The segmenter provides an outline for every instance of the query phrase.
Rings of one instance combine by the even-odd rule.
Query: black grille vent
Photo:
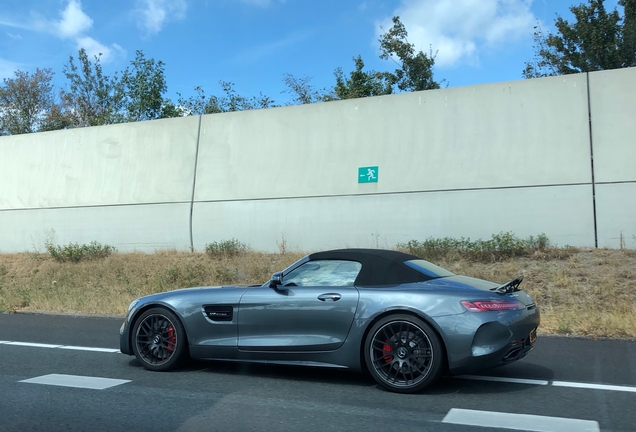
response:
[[[209,306],[204,306],[205,314],[210,320],[217,321],[232,321],[233,317],[233,310],[232,306],[226,305],[213,305]]]

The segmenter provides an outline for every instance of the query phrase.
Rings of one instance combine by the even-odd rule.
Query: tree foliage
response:
[[[326,100],[330,100],[331,96],[323,90],[322,92],[316,90],[311,83],[312,78],[307,76],[303,77],[297,77],[289,73],[285,73],[283,81],[287,88],[282,92],[292,95],[293,97],[292,101],[287,104],[289,105],[308,104]]]
[[[334,88],[334,93],[337,99],[346,99],[385,95],[393,93],[393,83],[395,80],[393,75],[386,72],[364,71],[364,63],[360,55],[353,59],[355,64],[355,69],[350,74],[349,78],[345,77],[342,68],[337,68],[334,74],[336,78],[336,84]]]
[[[392,72],[364,71],[364,62],[360,56],[354,58],[355,68],[347,79],[341,67],[335,70],[336,83],[332,92],[335,99],[345,99],[392,94],[399,91],[406,92],[439,89],[441,85],[433,78],[433,69],[435,62],[435,56],[432,52],[428,54],[421,51],[416,51],[414,45],[408,41],[408,32],[398,16],[392,18],[393,26],[381,36],[379,40],[381,53],[380,58],[384,60],[391,60],[399,66]]]
[[[185,98],[179,94],[178,105],[181,106],[186,115],[198,115],[248,110],[267,108],[276,106],[273,99],[261,93],[257,96],[253,96],[249,97],[238,94],[234,87],[235,83],[227,81],[220,81],[219,83],[224,93],[220,96],[214,95],[207,97],[203,88],[199,86],[194,88],[196,95]]]
[[[0,89],[0,134],[9,134],[13,135],[36,132],[47,129],[47,115],[54,106],[53,87],[51,83],[53,76],[52,69],[37,69],[33,74],[19,70],[14,72],[15,78],[7,78],[3,79],[4,84]]]
[[[605,9],[604,0],[588,0],[588,3],[570,7],[575,22],[570,22],[557,15],[555,22],[557,34],[545,34],[537,24],[534,31],[535,53],[534,58],[528,62],[522,74],[526,78],[533,78],[612,69],[636,66],[636,0],[619,0],[619,6],[623,8],[622,16],[617,9],[609,12]]]
[[[131,66],[125,70],[122,76],[121,81],[124,87],[126,116],[128,121],[136,121],[151,120],[170,115],[168,110],[164,110],[165,101],[163,95],[167,90],[167,86],[164,73],[165,64],[161,61],[156,61],[153,59],[146,59],[143,51],[137,50],[135,59],[131,62]]]
[[[104,74],[100,60],[102,54],[94,56],[94,61],[90,60],[84,48],[81,48],[78,53],[79,66],[75,64],[75,59],[71,55],[63,70],[69,82],[69,88],[61,91],[61,95],[64,107],[68,113],[72,127],[78,127],[102,125],[117,123],[124,121],[122,110],[125,102],[125,93],[124,84],[117,74],[111,77]]]
[[[391,76],[400,91],[420,91],[440,88],[440,84],[433,79],[433,67],[435,63],[435,56],[432,52],[428,55],[421,51],[416,52],[414,45],[408,41],[408,32],[397,15],[392,18],[393,26],[381,36],[379,40],[381,52],[380,58],[394,60],[399,66]]]

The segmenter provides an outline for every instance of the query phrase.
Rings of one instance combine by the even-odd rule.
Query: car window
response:
[[[434,278],[453,276],[453,273],[443,268],[424,260],[410,260],[405,262],[406,265],[414,269],[427,276]]]
[[[308,262],[295,269],[283,277],[283,286],[352,286],[361,268],[361,264],[355,261],[337,260],[321,260]]]

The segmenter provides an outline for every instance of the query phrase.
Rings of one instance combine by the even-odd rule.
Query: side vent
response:
[[[206,317],[213,321],[232,321],[233,317],[233,307],[228,305],[211,305],[209,306],[204,306],[204,309]]]

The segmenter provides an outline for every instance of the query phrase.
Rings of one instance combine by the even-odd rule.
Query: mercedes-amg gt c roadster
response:
[[[404,393],[417,392],[432,384],[442,373],[461,374],[514,362],[532,350],[540,320],[539,310],[529,295],[519,288],[521,277],[503,284],[457,275],[415,256],[395,251],[367,249],[342,249],[309,254],[274,276],[262,286],[230,286],[189,288],[146,296],[131,303],[120,331],[121,352],[135,357],[146,369],[163,372],[173,368],[186,358],[240,361],[347,368],[356,371],[367,370],[379,384],[389,390]]]

